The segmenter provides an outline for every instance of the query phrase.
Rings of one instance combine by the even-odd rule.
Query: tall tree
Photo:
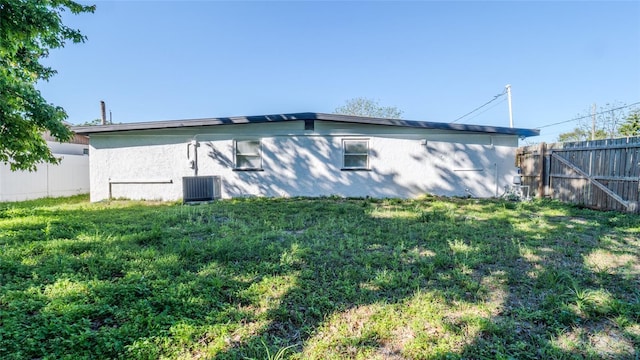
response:
[[[629,137],[633,137],[640,136],[640,109],[637,109],[629,114],[625,119],[621,126],[619,128],[619,132],[621,136]]]
[[[49,50],[63,47],[67,41],[78,43],[84,42],[87,38],[78,31],[65,26],[62,21],[62,12],[69,10],[73,14],[95,11],[95,6],[85,6],[69,0],[1,0],[0,5],[0,162],[10,164],[11,170],[34,170],[38,162],[56,163],[60,161],[52,155],[42,135],[45,131],[60,141],[68,141],[73,135],[63,121],[68,117],[63,108],[47,102],[36,88],[37,81],[48,81],[57,71],[42,64],[41,60],[49,55]]]
[[[596,112],[595,119],[595,125],[590,110],[578,115],[580,119],[577,126],[572,130],[568,132],[562,133],[558,136],[557,141],[561,142],[572,141],[585,141],[591,139],[594,125],[595,127],[594,140],[615,138],[623,135],[620,132],[620,127],[627,115],[627,106],[619,103],[615,104],[606,103],[604,107],[599,107]]]
[[[400,119],[403,111],[394,106],[383,106],[379,105],[378,101],[363,97],[353,98],[354,99],[347,100],[345,104],[335,109],[334,113],[339,114],[383,118],[396,119]]]

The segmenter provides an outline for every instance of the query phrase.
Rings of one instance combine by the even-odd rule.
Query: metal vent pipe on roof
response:
[[[105,125],[107,124],[106,119],[106,109],[105,102],[101,100],[100,102],[101,110],[101,125]]]

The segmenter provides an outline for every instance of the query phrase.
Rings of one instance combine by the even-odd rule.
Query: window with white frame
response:
[[[369,139],[343,139],[343,170],[369,170]]]
[[[262,170],[262,161],[261,140],[236,140],[234,146],[235,150],[235,169],[240,170]]]

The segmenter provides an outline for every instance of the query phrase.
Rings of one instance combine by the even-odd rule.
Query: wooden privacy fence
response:
[[[528,185],[532,193],[539,197],[547,197],[602,210],[613,210],[633,212],[639,212],[638,206],[640,187],[640,137],[630,138],[612,139],[565,143],[542,144],[518,148],[516,156],[516,166],[521,167],[522,185]]]

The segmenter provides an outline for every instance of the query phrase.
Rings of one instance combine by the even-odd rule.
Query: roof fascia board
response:
[[[294,113],[288,114],[211,118],[145,122],[109,125],[87,126],[72,127],[72,130],[79,134],[89,134],[127,131],[140,130],[166,129],[192,127],[258,123],[277,122],[301,120],[320,120],[344,123],[356,123],[360,124],[403,127],[426,129],[436,129],[469,132],[493,133],[522,136],[526,137],[539,135],[540,131],[536,129],[528,129],[473,125],[406,120],[365,117],[335,114],[315,113]]]

